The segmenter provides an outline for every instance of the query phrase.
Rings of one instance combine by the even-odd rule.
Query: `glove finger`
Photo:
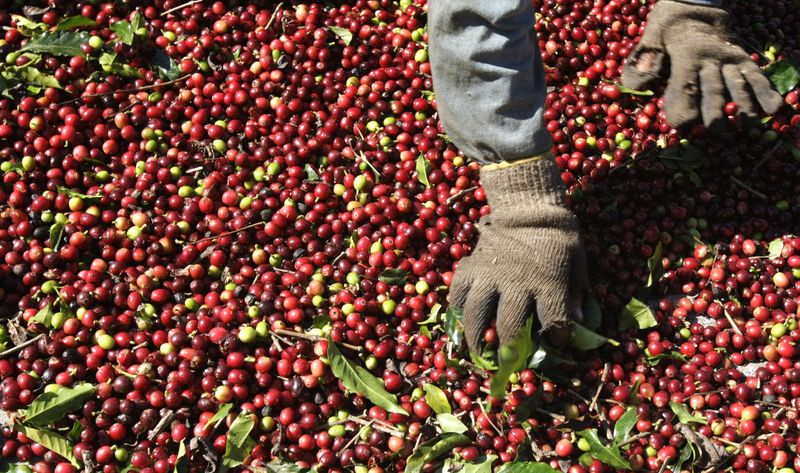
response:
[[[537,315],[542,327],[542,331],[546,331],[554,327],[566,325],[570,321],[569,301],[569,289],[565,280],[563,283],[555,282],[550,283],[562,286],[553,288],[555,291],[548,293],[544,293],[536,296],[536,309]]]
[[[673,69],[664,95],[665,103],[665,115],[670,124],[675,128],[679,128],[689,124],[699,119],[698,99],[699,101],[698,73],[693,64],[688,61],[683,60],[672,62]]]
[[[470,286],[472,283],[472,272],[468,270],[469,261],[467,257],[461,261],[454,275],[448,298],[449,304],[456,307],[463,308],[466,302]]]
[[[700,72],[701,100],[701,108],[704,125],[710,130],[715,133],[722,133],[727,127],[724,109],[726,101],[725,94],[725,88],[722,76],[716,65],[712,64],[706,64]]]
[[[634,50],[628,58],[623,69],[622,80],[622,86],[637,90],[643,90],[647,88],[649,84],[660,78],[663,70],[664,60],[666,56],[665,52],[660,49],[655,49],[647,46],[644,40]]]
[[[742,74],[750,85],[757,100],[764,112],[768,114],[774,114],[783,105],[783,99],[781,95],[773,89],[770,81],[762,72],[758,65],[751,61],[747,61],[741,68]]]
[[[467,343],[470,350],[474,352],[480,353],[481,349],[484,331],[490,319],[495,315],[498,301],[498,295],[493,286],[477,281],[470,288],[464,308],[463,323]]]
[[[742,75],[737,64],[725,64],[722,68],[722,75],[729,93],[732,99],[737,105],[739,117],[752,118],[757,116],[756,110],[749,91],[749,85]]]
[[[527,317],[531,316],[532,302],[532,298],[529,293],[518,291],[510,291],[506,290],[500,296],[497,317],[497,328],[499,339],[501,345],[510,343],[525,324]]]

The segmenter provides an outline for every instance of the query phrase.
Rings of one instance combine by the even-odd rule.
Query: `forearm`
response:
[[[428,25],[430,40],[430,55],[439,114],[445,129],[456,145],[470,158],[481,163],[515,161],[548,151],[553,146],[542,117],[546,92],[545,76],[534,29],[534,12],[530,0],[459,0],[433,0],[430,7]]]

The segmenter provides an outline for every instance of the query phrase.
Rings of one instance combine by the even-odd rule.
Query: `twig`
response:
[[[277,16],[277,14],[283,6],[283,2],[280,2],[276,7],[266,25],[264,29],[267,30],[271,27],[275,20]]]
[[[481,402],[477,402],[482,412],[486,418],[488,423],[498,434],[498,435],[502,436],[504,435],[503,433],[492,421],[483,403]],[[481,391],[487,392],[489,391],[484,389],[486,388],[481,387]]]
[[[752,194],[762,200],[769,200],[768,196],[752,188],[752,187],[735,177],[731,176],[730,179],[732,182],[738,185]]]
[[[93,460],[92,455],[87,449],[82,452],[82,458],[84,465],[83,469],[84,473],[93,473],[97,470]]]
[[[189,243],[196,244],[202,242],[214,240],[218,238],[235,234],[239,233],[243,231],[257,226],[266,224],[266,222],[262,221],[261,222],[257,222],[243,227],[237,230],[227,231],[229,232],[224,232],[218,235],[210,237],[206,237]]]
[[[566,417],[562,415],[556,414],[546,410],[540,408],[536,408],[536,412],[550,417],[560,422],[564,422],[566,419]]]
[[[602,416],[602,410],[597,409],[597,403],[608,376],[610,368],[610,364],[606,363],[603,369],[603,373],[601,377],[600,382],[596,391],[589,406],[590,413],[593,410]]]
[[[148,441],[153,441],[158,435],[167,425],[171,423],[175,416],[174,411],[168,409],[165,415],[162,411],[162,418],[153,429],[149,432],[148,437]]]
[[[475,186],[459,191],[453,195],[446,199],[445,204],[450,205],[455,201],[468,194],[469,193],[474,191],[478,189],[478,186]]]
[[[403,437],[405,434],[401,431],[384,426],[380,424],[374,424],[374,420],[372,419],[369,421],[356,417],[351,417],[347,419],[363,426],[367,426],[368,425],[377,430],[394,436]]]
[[[271,330],[272,333],[289,337],[299,338],[315,342],[322,340],[326,338],[315,335],[288,330],[282,329],[277,329],[275,330]],[[347,343],[342,342],[338,344],[351,350],[358,351],[362,351],[361,347]]]
[[[774,154],[777,150],[783,146],[783,142],[778,141],[767,151],[762,159],[752,168],[751,172],[755,172],[764,164],[771,159]]]
[[[479,367],[473,363],[465,359],[461,359],[458,364],[469,369],[474,373],[485,379],[491,378],[491,374],[487,371]]]
[[[189,77],[189,73],[180,77],[164,82],[156,84],[150,84],[139,87],[127,89],[123,89],[100,93],[84,95],[59,103],[59,106],[87,98],[96,98],[121,93],[123,94],[143,91],[170,85],[181,81]]]
[[[571,395],[577,399],[589,405],[590,401],[584,397],[582,395],[571,389],[567,389],[567,394]]]
[[[192,0],[187,2],[167,10],[162,13],[161,12],[161,16],[165,16],[176,11],[180,10],[184,8],[203,1],[204,0]]]
[[[643,432],[638,434],[637,434],[618,444],[618,447],[621,448],[639,440],[643,439],[651,434],[651,432]]]
[[[7,356],[15,353],[22,350],[27,347],[37,342],[44,337],[44,334],[40,334],[25,342],[8,349],[0,353],[0,359],[1,359]]]
[[[346,450],[354,443],[358,440],[362,433],[363,432],[373,424],[374,420],[375,419],[371,419],[368,424],[363,426],[348,442],[340,451],[342,451]]]
[[[796,412],[800,412],[800,409],[794,407],[788,406],[783,406],[779,404],[770,402],[762,401],[756,401],[756,403],[761,404],[772,407],[776,407],[781,408],[786,410],[790,410]]]
[[[743,335],[742,331],[741,331],[736,323],[728,311],[723,308],[723,313],[728,321],[731,325],[732,329],[735,333],[739,335]]]

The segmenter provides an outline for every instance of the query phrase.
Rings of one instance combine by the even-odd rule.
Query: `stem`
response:
[[[650,432],[643,432],[629,438],[623,442],[619,443],[617,447],[621,448],[648,436],[652,433]]]
[[[29,346],[37,342],[44,337],[44,334],[40,334],[25,342],[15,346],[0,353],[0,359],[4,358],[9,355],[16,353]]]
[[[148,440],[153,441],[158,435],[167,425],[171,423],[175,416],[175,413],[171,410],[167,410],[167,412],[162,414],[163,416],[156,426],[150,432],[148,435]]]
[[[327,340],[325,337],[283,329],[270,330],[274,334],[283,336],[303,339],[315,342],[322,340]],[[348,343],[339,343],[339,345],[354,351],[362,351],[362,348]]]
[[[742,181],[735,177],[730,177],[731,181],[738,185],[752,194],[762,200],[769,200],[768,196],[754,189]]]
[[[404,437],[404,433],[398,430],[386,427],[382,425],[378,424],[374,424],[374,420],[369,421],[356,417],[351,417],[347,419],[356,423],[363,426],[370,426],[376,430],[395,436],[400,437]]]
[[[248,229],[252,228],[256,226],[265,224],[267,222],[258,222],[251,224],[236,230],[225,232],[215,236],[203,238],[190,243],[195,244],[202,242],[214,240],[221,237],[236,234]]]
[[[449,197],[445,202],[446,205],[450,205],[457,200],[471,192],[472,192],[478,189],[478,186],[473,186],[462,190]]]
[[[161,13],[161,16],[165,16],[171,13],[182,9],[188,6],[190,6],[197,3],[199,3],[203,0],[192,0],[185,3],[172,8]]]
[[[269,31],[269,29],[274,22],[277,16],[277,14],[283,6],[283,2],[280,2],[276,7],[266,25],[264,29]]]
[[[189,77],[191,75],[187,74],[180,77],[164,82],[156,84],[151,84],[135,88],[127,89],[123,89],[112,91],[105,93],[83,95],[60,103],[57,105],[59,106],[67,104],[86,98],[95,98],[122,93],[130,93],[148,90],[170,85],[181,81]]]

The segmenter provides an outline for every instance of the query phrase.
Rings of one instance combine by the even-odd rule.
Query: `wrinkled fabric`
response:
[[[495,162],[519,160],[549,150],[552,144],[543,119],[546,82],[537,39],[534,29],[535,15],[531,0],[430,0],[428,19],[429,53],[439,114],[445,131],[467,157],[482,164]],[[695,4],[720,5],[722,0],[693,0]]]
[[[536,314],[542,332],[566,330],[589,287],[585,260],[576,217],[566,206],[564,189],[557,169],[551,158],[517,164],[495,171],[484,168],[481,176],[487,199],[493,211],[479,223],[480,239],[473,253],[460,261],[451,286],[450,303],[464,309],[463,322],[467,343],[472,351],[479,352],[483,333],[490,320],[496,316],[498,335],[502,344],[510,341],[525,324],[527,317]],[[566,342],[566,337],[560,336],[561,343]]]
[[[782,97],[772,89],[772,85],[759,68],[728,32],[729,15],[722,9],[699,6],[668,0],[663,0],[656,5],[649,16],[643,37],[626,62],[622,79],[623,86],[642,90],[657,80],[669,77],[668,84],[664,94],[664,109],[667,120],[675,127],[682,127],[701,120],[710,130],[721,131],[726,128],[727,119],[723,110],[728,97],[737,104],[739,116],[753,121],[759,114],[759,108],[769,114],[774,113],[783,103]]]

